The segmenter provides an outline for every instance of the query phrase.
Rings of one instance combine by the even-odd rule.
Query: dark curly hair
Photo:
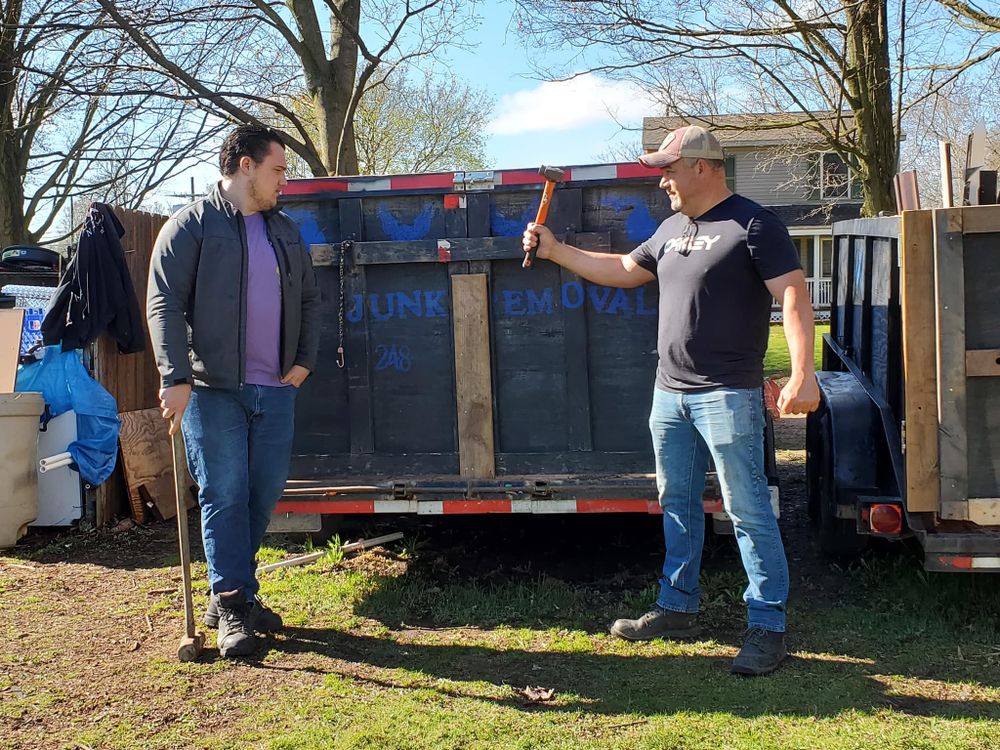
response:
[[[220,150],[220,169],[223,176],[230,176],[238,172],[240,159],[244,156],[249,156],[255,163],[259,164],[263,161],[270,149],[270,143],[276,143],[284,149],[285,144],[281,135],[277,130],[255,125],[241,125],[233,130],[225,139]]]

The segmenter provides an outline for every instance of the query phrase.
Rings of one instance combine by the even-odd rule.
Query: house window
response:
[[[732,192],[736,193],[735,162],[735,156],[727,156],[725,159],[725,175],[726,187]]]
[[[832,152],[825,152],[820,154],[816,164],[818,181],[815,197],[827,200],[835,200],[839,199],[856,200],[862,197],[861,184],[855,171],[843,160],[839,154]]]
[[[847,198],[850,193],[850,187],[851,175],[848,166],[837,153],[823,153],[821,163],[820,187],[821,197],[825,199],[838,198]]]
[[[833,242],[832,238],[826,237],[822,237],[820,241],[821,243],[821,277],[828,278],[832,277],[833,247]]]
[[[812,236],[797,236],[791,238],[796,246],[803,271],[807,278],[813,278],[815,269],[814,262],[814,241]]]

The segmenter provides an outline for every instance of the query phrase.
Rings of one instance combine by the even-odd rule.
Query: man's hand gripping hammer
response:
[[[535,220],[535,224],[545,224],[549,207],[557,183],[565,178],[565,171],[561,168],[542,165],[538,171],[545,179],[544,187]],[[533,268],[538,245],[537,243],[525,256],[522,267],[528,269]]]

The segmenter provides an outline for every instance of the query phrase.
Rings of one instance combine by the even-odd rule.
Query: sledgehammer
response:
[[[196,661],[202,653],[204,645],[204,635],[196,632],[192,596],[192,582],[190,564],[190,552],[188,534],[187,505],[187,491],[180,468],[185,456],[181,433],[179,429],[172,437],[172,452],[176,499],[180,557],[184,602],[186,632],[178,647],[178,659],[182,662]]]
[[[545,224],[549,207],[556,184],[565,178],[565,171],[557,167],[542,165],[537,172],[546,179],[534,224]],[[537,249],[537,241],[535,246],[526,253],[522,266],[523,268],[530,269],[534,267],[534,262]]]

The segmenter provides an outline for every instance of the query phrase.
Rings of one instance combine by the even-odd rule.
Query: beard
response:
[[[249,184],[249,196],[256,206],[258,211],[264,211],[269,210],[275,207],[277,203],[277,197],[273,192],[263,192],[256,180],[251,180]]]

